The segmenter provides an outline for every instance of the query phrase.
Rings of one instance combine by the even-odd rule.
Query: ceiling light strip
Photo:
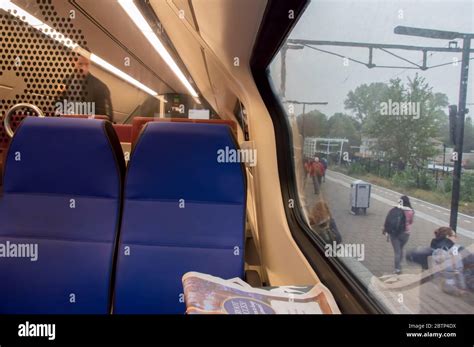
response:
[[[118,0],[118,2],[134,23],[157,52],[194,98],[199,98],[197,93],[185,76],[164,46],[154,32],[144,17],[134,3],[133,0]]]
[[[157,96],[158,94],[157,92],[148,87],[117,68],[95,54],[91,53],[90,58],[91,61],[120,78],[140,89],[153,96]]]

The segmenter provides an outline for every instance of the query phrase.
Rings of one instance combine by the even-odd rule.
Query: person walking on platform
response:
[[[403,258],[403,249],[409,238],[414,218],[415,213],[412,207],[408,196],[402,196],[399,201],[399,204],[391,209],[387,215],[384,226],[383,234],[388,236],[391,242],[394,252],[394,274],[401,274],[401,262]]]
[[[314,188],[314,192],[315,194],[319,194],[320,190],[322,175],[323,177],[324,168],[320,162],[318,157],[316,157],[310,162],[309,169],[309,174],[311,177],[313,182]]]

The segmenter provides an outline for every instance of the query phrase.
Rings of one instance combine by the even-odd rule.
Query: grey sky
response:
[[[313,0],[291,34],[289,38],[302,39],[401,44],[423,46],[447,47],[448,41],[397,35],[392,30],[398,25],[463,32],[474,32],[474,0],[323,0]],[[352,62],[347,66],[343,66],[343,59],[307,48],[301,50],[289,50],[287,56],[287,70],[286,99],[306,101],[328,101],[329,105],[316,107],[329,116],[337,112],[345,112],[343,103],[348,92],[363,83],[380,82],[388,82],[389,78],[400,77],[404,81],[418,72],[432,86],[434,91],[447,94],[450,104],[458,104],[460,69],[460,62],[456,67],[452,64],[426,71],[382,68],[369,69],[362,65]],[[321,46],[321,48],[363,61],[368,60],[368,49],[360,48]],[[410,65],[378,50],[374,52],[374,63],[380,65],[395,65],[408,66]],[[449,62],[455,57],[461,60],[461,54],[435,52],[428,59],[428,66]],[[474,60],[471,60],[468,94],[468,103],[474,103]],[[280,86],[280,55],[277,56],[272,67],[272,75],[278,91]],[[421,52],[404,51],[398,50],[393,52],[417,63],[422,61]],[[297,106],[295,113],[301,113],[302,106]],[[470,105],[471,114],[474,115],[474,105]]]

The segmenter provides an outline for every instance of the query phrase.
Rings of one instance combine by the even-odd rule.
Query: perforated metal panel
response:
[[[70,80],[74,73],[74,65],[78,58],[78,54],[67,48],[57,41],[7,12],[0,10],[0,81],[3,75],[13,72],[16,77],[16,85],[25,84],[25,89],[8,99],[0,99],[0,112],[2,119],[9,108],[18,103],[29,103],[34,104],[40,108],[46,116],[55,116],[55,103],[61,100],[60,88],[66,80]],[[24,9],[82,47],[87,47],[87,43],[80,29],[75,28],[72,18],[66,17],[59,17],[51,0],[36,0],[29,9]],[[72,83],[68,88],[68,101],[81,101],[84,97],[84,88],[80,88],[77,84]],[[19,122],[25,115],[30,115],[29,110],[16,110],[16,117],[13,117],[12,127],[14,131]],[[3,128],[3,124],[0,124],[0,147],[5,147],[9,140]]]

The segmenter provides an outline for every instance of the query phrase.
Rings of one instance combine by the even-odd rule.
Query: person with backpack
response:
[[[415,214],[408,197],[404,195],[399,199],[399,204],[391,209],[388,213],[384,224],[383,233],[385,235],[390,239],[394,252],[394,274],[401,274],[401,262],[403,258],[403,248],[408,241]]]

